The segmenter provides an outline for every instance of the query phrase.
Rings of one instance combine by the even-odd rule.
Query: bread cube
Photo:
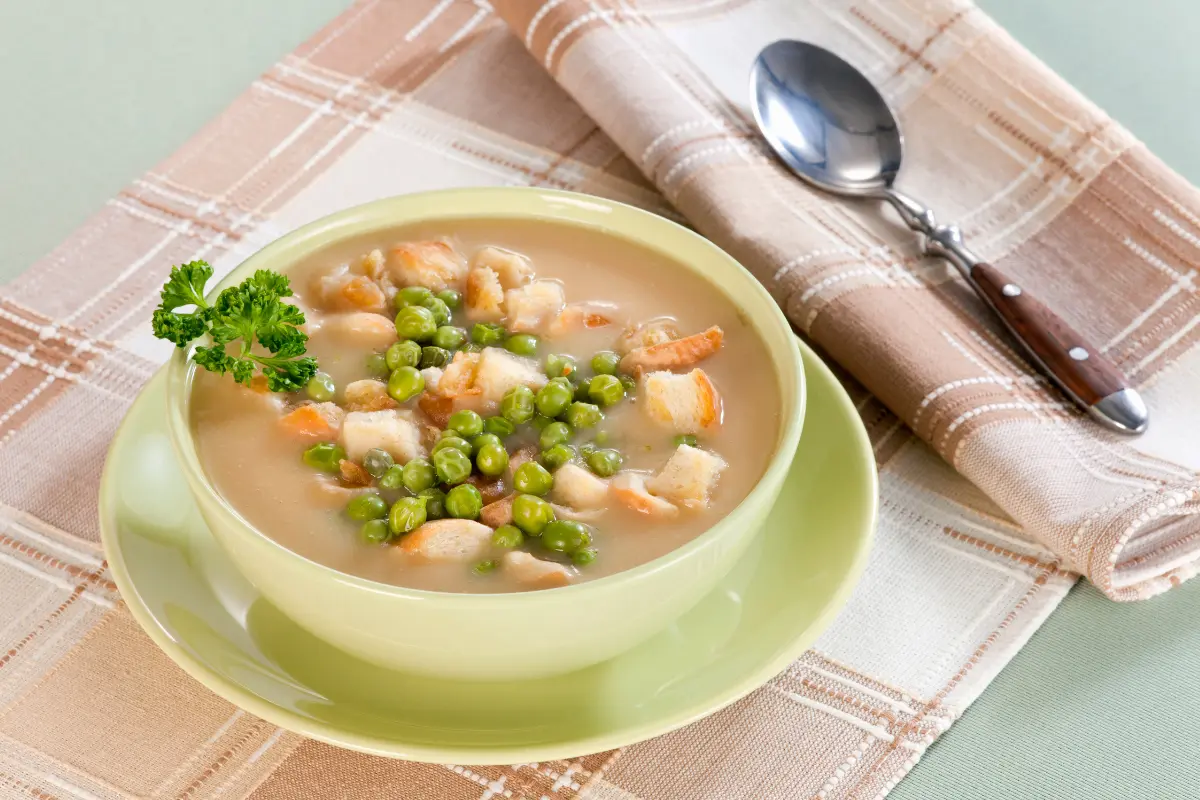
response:
[[[505,294],[497,273],[488,267],[476,267],[471,270],[467,277],[464,298],[465,311],[469,319],[476,322],[495,322],[504,318],[505,314],[504,304]]]
[[[547,383],[547,379],[535,361],[518,356],[500,348],[488,347],[480,353],[473,386],[481,391],[482,399],[488,403],[499,403],[506,392],[517,386],[527,386],[535,391],[539,389]]]
[[[492,529],[482,523],[471,520],[448,518],[424,523],[403,537],[398,546],[402,552],[435,563],[473,562],[483,559],[489,551]]]
[[[485,268],[491,270],[497,277],[503,289],[513,289],[523,285],[533,279],[535,273],[531,260],[522,254],[491,246],[480,249],[472,258],[471,263],[472,268]]]
[[[373,448],[386,450],[398,464],[404,464],[414,458],[424,455],[424,449],[421,444],[421,432],[408,413],[397,409],[372,411],[355,411],[347,414],[341,428],[341,440],[348,459],[360,462],[367,451]]]
[[[688,508],[699,509],[707,507],[712,492],[715,488],[720,474],[728,466],[723,458],[713,452],[681,444],[661,469],[646,481],[646,488],[653,494]]]
[[[640,404],[646,414],[659,425],[680,434],[694,434],[720,425],[722,413],[721,398],[715,386],[703,369],[697,368],[682,376],[666,371],[657,371],[646,374],[643,379],[643,390]]]
[[[607,500],[609,488],[607,481],[574,463],[566,463],[554,472],[551,497],[554,501],[575,509],[592,509],[604,506]]]
[[[555,281],[545,280],[537,280],[520,288],[508,290],[505,297],[506,308],[510,329],[516,332],[542,332],[559,316],[565,305],[565,296],[562,286]]]
[[[467,273],[467,265],[465,260],[447,240],[403,242],[392,247],[388,254],[387,264],[389,273],[398,286],[423,286],[435,292],[450,288],[459,288]]]
[[[505,554],[502,559],[502,569],[513,576],[524,585],[534,589],[554,588],[569,585],[573,572],[564,565],[539,559],[523,551],[512,551]]]

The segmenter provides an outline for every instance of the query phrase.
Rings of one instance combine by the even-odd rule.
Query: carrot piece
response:
[[[329,439],[336,435],[336,431],[327,418],[316,405],[305,405],[297,408],[281,418],[280,423],[287,432],[304,438]]]

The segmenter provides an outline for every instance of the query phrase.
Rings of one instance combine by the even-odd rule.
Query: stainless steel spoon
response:
[[[923,235],[925,252],[949,260],[986,303],[997,313],[1034,363],[1073,400],[1100,422],[1115,430],[1136,435],[1147,429],[1148,413],[1145,404],[1118,369],[1052,311],[995,268],[981,261],[964,243],[958,227],[937,223],[932,210],[893,187],[901,164],[903,140],[894,115],[875,87],[854,67],[828,50],[800,41],[782,40],[767,46],[756,59],[751,76],[752,108],[760,130],[778,157],[798,176],[817,187],[837,194],[885,200],[893,206],[909,228]]]

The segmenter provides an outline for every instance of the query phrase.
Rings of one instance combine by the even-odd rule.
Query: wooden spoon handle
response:
[[[1129,433],[1139,433],[1146,428],[1148,415],[1139,395],[1129,385],[1123,374],[1090,343],[1047,307],[996,268],[986,263],[975,263],[970,268],[970,277],[977,291],[1002,319],[1029,354],[1062,389],[1095,417],[1114,429]]]

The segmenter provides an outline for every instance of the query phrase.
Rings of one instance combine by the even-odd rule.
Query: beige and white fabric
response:
[[[1142,596],[1190,575],[1197,425],[1187,381],[1197,381],[1195,260],[1200,252],[1200,206],[1192,191],[967,4],[883,2],[530,2],[495,4],[466,0],[362,0],[275,67],[179,152],[125,189],[61,246],[0,293],[0,547],[0,796],[56,798],[604,798],[874,798],[887,792],[1009,661],[1084,569],[1114,597]],[[95,498],[105,450],[124,411],[170,349],[150,336],[147,321],[170,264],[205,257],[223,273],[270,240],[327,212],[378,197],[435,187],[538,184],[604,195],[693,223],[762,276],[802,329],[878,394],[845,378],[874,443],[883,483],[878,544],[851,603],[817,645],[764,688],[707,720],[650,742],[563,762],[498,766],[414,765],[343,751],[281,730],[209,694],[157,651],[124,610],[99,550]],[[1017,359],[968,293],[890,222],[783,181],[752,140],[739,101],[749,57],[761,42],[786,34],[834,45],[868,69],[902,110],[911,145],[905,185],[963,223],[980,249],[1031,285],[1109,349],[1153,403],[1156,429],[1137,443],[1114,440],[1083,423]]]

